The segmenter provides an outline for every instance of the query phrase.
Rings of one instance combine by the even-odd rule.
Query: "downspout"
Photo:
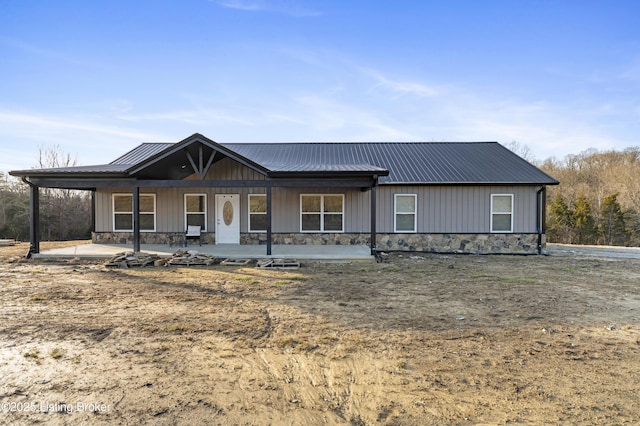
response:
[[[374,175],[372,184],[370,188],[371,206],[370,219],[371,223],[370,238],[370,243],[371,255],[377,257],[377,249],[376,245],[377,233],[376,225],[377,217],[377,207],[376,190],[378,182],[378,176]]]
[[[542,195],[545,191],[545,187],[543,186],[536,192],[536,228],[538,236],[537,243],[537,251],[538,255],[542,255],[542,245],[543,223],[543,208]]]

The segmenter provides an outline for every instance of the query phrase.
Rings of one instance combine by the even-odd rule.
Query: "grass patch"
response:
[[[308,280],[308,277],[297,275],[295,275],[293,276],[286,277],[290,280],[293,281],[298,281],[300,282]]]
[[[54,348],[49,352],[49,356],[53,359],[57,360],[61,358],[65,355],[65,351],[63,349],[59,348]]]
[[[179,333],[183,332],[192,331],[193,329],[192,325],[183,323],[173,323],[175,324],[168,325],[165,329],[166,332],[173,333]]]
[[[29,351],[24,353],[23,356],[26,358],[31,358],[38,359],[40,354],[38,349],[32,349]]]
[[[259,284],[262,282],[260,281],[255,279],[255,278],[247,276],[243,277],[236,277],[234,280],[242,283],[256,285],[254,284]]]
[[[537,279],[533,277],[498,277],[498,281],[499,280],[503,282],[514,284],[532,284],[537,283]]]
[[[494,276],[490,274],[475,273],[471,275],[472,280],[473,279],[488,278],[494,278]]]
[[[292,337],[285,337],[276,342],[276,345],[280,348],[294,348],[299,345],[299,341],[298,340]]]
[[[38,365],[41,364],[40,353],[38,349],[32,349],[29,351],[24,353],[23,356],[28,359],[33,359]]]

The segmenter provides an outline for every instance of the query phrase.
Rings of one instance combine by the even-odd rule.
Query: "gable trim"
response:
[[[220,153],[245,166],[263,175],[268,176],[269,171],[266,167],[254,162],[230,149],[213,141],[198,133],[196,133],[171,146],[157,154],[127,169],[128,174],[132,176],[146,169],[154,164],[183,150],[195,143],[199,143],[212,149],[214,152],[206,165],[210,167],[216,153]],[[191,164],[195,172],[199,177],[205,167],[196,167],[195,162],[187,151],[187,158]],[[202,163],[202,154],[198,160]]]

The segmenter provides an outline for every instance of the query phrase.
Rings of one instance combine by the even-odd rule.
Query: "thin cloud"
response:
[[[368,70],[364,72],[374,78],[377,82],[374,87],[380,87],[399,94],[408,94],[420,97],[434,97],[440,95],[440,90],[422,83],[406,81],[393,80],[382,75],[380,72]]]
[[[209,110],[195,109],[197,110],[171,111],[158,113],[136,114],[123,114],[116,117],[121,120],[133,122],[152,121],[162,121],[160,122],[172,121],[184,123],[192,125],[200,125],[209,124],[212,122],[226,122],[248,126],[252,126],[253,122],[240,118],[236,117],[213,110]]]
[[[81,61],[75,56],[71,56],[52,49],[47,49],[16,39],[0,36],[0,44],[12,49],[24,52],[31,55],[61,62],[76,66],[87,67],[91,67],[95,65],[87,62]]]
[[[124,129],[117,127],[94,124],[87,121],[70,121],[56,117],[0,112],[0,123],[8,127],[21,127],[26,130],[31,129],[40,132],[45,132],[48,130],[67,129],[84,131],[123,138],[139,140],[147,140],[154,137],[147,133]]]
[[[284,14],[296,17],[311,17],[324,15],[322,12],[304,7],[297,1],[286,1],[249,0],[220,0],[222,1],[213,0],[213,2],[222,7],[249,12],[271,12]]]

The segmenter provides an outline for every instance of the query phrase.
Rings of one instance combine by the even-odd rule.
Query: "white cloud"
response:
[[[364,73],[374,78],[377,82],[373,88],[376,88],[380,87],[399,94],[408,94],[420,97],[434,97],[441,94],[440,90],[428,85],[418,82],[394,80],[386,77],[377,71],[369,70],[364,70]]]
[[[142,142],[151,141],[168,140],[156,132],[149,132],[111,124],[105,124],[99,120],[81,119],[71,119],[67,117],[0,111],[0,138],[5,146],[2,150],[2,167],[8,169],[23,169],[28,168],[35,164],[35,160],[40,147],[48,147],[59,146],[62,153],[69,153],[73,155],[78,155],[80,165],[107,163]]]
[[[308,17],[321,16],[323,13],[319,11],[305,7],[295,0],[211,0],[222,7],[250,12],[271,12],[280,13],[296,17]]]
[[[215,122],[220,123],[225,122],[248,126],[254,125],[251,121],[236,117],[211,109],[196,109],[192,110],[170,111],[156,113],[136,114],[127,114],[119,115],[115,118],[125,121],[135,122],[152,121],[157,121],[164,122],[171,121],[184,123],[192,125],[208,125]]]

